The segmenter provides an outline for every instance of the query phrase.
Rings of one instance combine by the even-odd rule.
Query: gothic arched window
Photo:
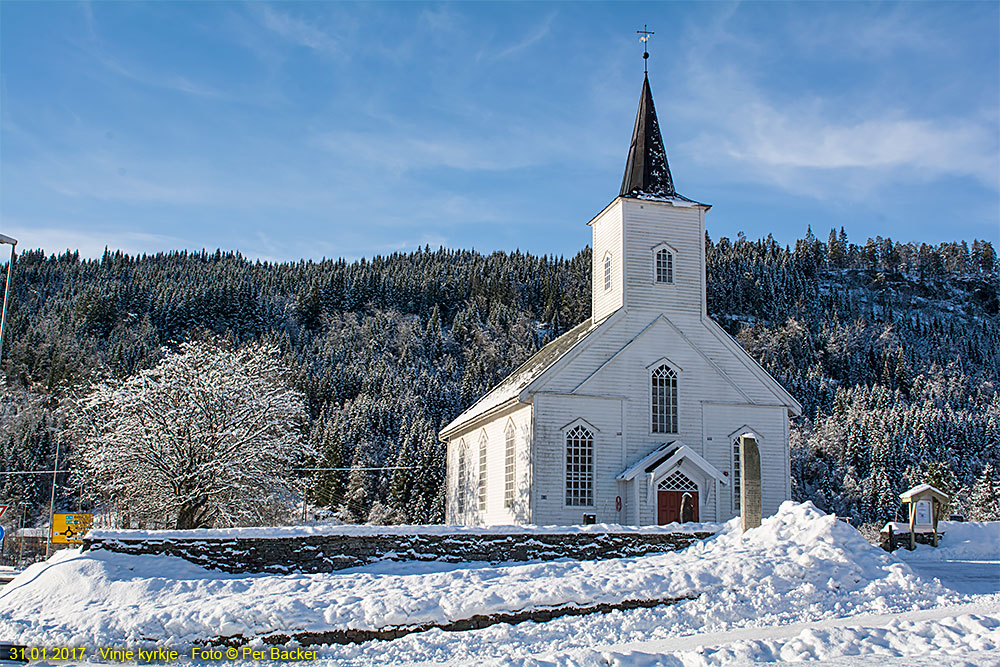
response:
[[[504,499],[504,508],[513,508],[515,496],[515,429],[512,422],[508,421],[505,431],[505,476]]]
[[[610,253],[607,253],[604,258],[604,290],[607,291],[611,289],[612,285],[612,257]]]
[[[673,253],[664,247],[656,251],[655,258],[655,275],[657,283],[673,283]]]
[[[466,496],[469,492],[468,485],[468,466],[467,462],[468,454],[468,449],[465,444],[464,439],[459,444],[458,453],[457,478],[456,493],[456,506],[457,512],[460,517],[464,516],[466,509]]]
[[[594,493],[594,437],[590,430],[579,424],[566,433],[566,506],[592,506]]]
[[[651,374],[651,429],[653,433],[676,433],[678,426],[678,415],[677,376],[675,371],[666,364],[662,364],[653,370]]]
[[[486,493],[487,475],[487,437],[484,431],[479,438],[479,467],[478,490],[478,506],[480,511],[485,511],[487,497]]]
[[[740,495],[741,491],[740,466],[740,439],[738,436],[733,442],[732,470],[733,474],[733,510],[739,512],[740,510]]]

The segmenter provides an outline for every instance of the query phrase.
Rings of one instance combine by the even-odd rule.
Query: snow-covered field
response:
[[[388,641],[320,648],[319,663],[359,665],[424,663],[556,665],[623,664],[703,665],[813,660],[839,665],[871,664],[1000,665],[1000,594],[989,583],[967,582],[963,593],[917,575],[907,563],[1000,560],[1000,524],[969,524],[948,532],[942,549],[925,557],[930,546],[898,557],[872,547],[852,528],[806,504],[787,503],[758,529],[741,535],[737,520],[723,525],[719,534],[682,552],[594,562],[564,561],[504,564],[384,563],[327,574],[273,575],[232,575],[203,569],[176,558],[67,551],[29,569],[0,591],[0,640],[33,646],[165,646],[184,652],[200,639],[237,634],[261,637],[272,634],[448,622],[475,615],[571,604],[583,605],[632,599],[698,596],[680,604],[454,632],[431,630]],[[962,574],[961,562],[943,578]]]

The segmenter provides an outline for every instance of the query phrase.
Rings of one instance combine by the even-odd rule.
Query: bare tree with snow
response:
[[[78,467],[84,485],[131,517],[146,521],[171,521],[178,529],[270,523],[289,511],[300,493],[292,469],[311,453],[302,429],[307,417],[302,395],[290,387],[276,347],[253,343],[237,351],[217,342],[186,342],[175,352],[168,352],[156,366],[123,380],[112,380],[96,385],[87,396],[75,402],[73,421]]]

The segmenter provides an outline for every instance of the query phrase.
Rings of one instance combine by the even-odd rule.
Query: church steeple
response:
[[[637,197],[641,196],[686,198],[679,196],[675,190],[660,131],[647,75],[644,81],[620,194],[624,197]]]

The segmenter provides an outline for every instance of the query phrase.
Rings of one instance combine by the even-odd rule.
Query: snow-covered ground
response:
[[[521,664],[525,665],[632,664],[695,665],[815,660],[838,665],[871,664],[1000,665],[1000,596],[987,584],[960,591],[917,575],[905,561],[918,561],[926,549],[892,556],[866,543],[857,531],[808,505],[787,503],[759,528],[741,535],[737,520],[723,525],[719,534],[682,552],[594,562],[564,561],[504,564],[383,563],[327,574],[275,575],[233,575],[205,570],[176,558],[67,551],[29,569],[0,591],[0,640],[38,646],[168,646],[182,651],[201,639],[234,634],[263,637],[270,634],[447,622],[475,615],[540,607],[694,595],[698,598],[675,605],[452,632],[432,630],[389,641],[321,648],[317,661],[326,664]],[[935,562],[997,560],[1000,524],[969,524],[956,531],[949,529]]]

